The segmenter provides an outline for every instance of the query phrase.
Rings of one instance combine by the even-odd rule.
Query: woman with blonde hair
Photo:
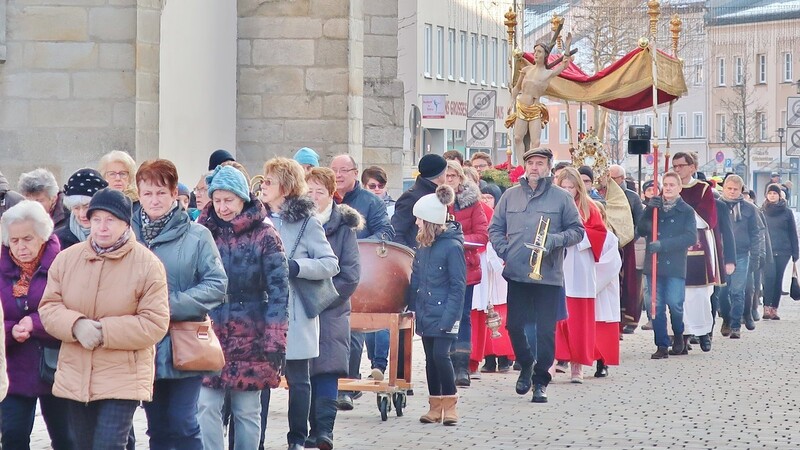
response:
[[[576,383],[583,383],[583,365],[592,365],[594,360],[596,339],[595,314],[595,302],[597,281],[595,265],[600,259],[607,232],[599,209],[590,198],[578,171],[570,166],[559,173],[555,183],[567,191],[573,198],[586,232],[581,242],[567,248],[564,263],[564,280],[567,304],[568,318],[557,323],[555,352],[556,360],[569,361],[571,365],[571,382]]]
[[[108,183],[110,188],[124,193],[133,203],[137,203],[139,199],[138,196],[135,177],[136,169],[136,162],[127,152],[115,150],[104,155],[99,162],[99,171]]]

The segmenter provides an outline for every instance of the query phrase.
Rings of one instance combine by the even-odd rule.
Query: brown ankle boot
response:
[[[456,408],[458,397],[456,394],[451,396],[445,396],[441,397],[442,399],[443,417],[443,424],[449,426],[456,425],[458,421],[458,417],[457,413]]]
[[[421,423],[438,423],[442,421],[442,396],[429,396],[429,412],[419,418]]]

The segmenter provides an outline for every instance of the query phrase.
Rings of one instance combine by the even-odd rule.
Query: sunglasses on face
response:
[[[370,183],[366,186],[370,189],[383,189],[385,186],[385,184],[377,183]]]

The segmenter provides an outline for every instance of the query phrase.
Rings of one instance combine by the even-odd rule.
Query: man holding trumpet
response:
[[[556,315],[558,303],[563,301],[563,269],[564,249],[581,241],[585,232],[575,203],[567,192],[553,184],[550,175],[553,156],[551,150],[544,148],[534,148],[524,153],[523,158],[525,171],[518,184],[505,192],[497,204],[489,230],[490,240],[497,253],[505,262],[504,277],[508,282],[508,319],[506,326],[521,370],[516,385],[516,392],[524,396],[534,384],[533,403],[547,403],[546,388],[551,379],[549,371],[554,359]],[[535,324],[536,336],[528,336],[525,331]]]

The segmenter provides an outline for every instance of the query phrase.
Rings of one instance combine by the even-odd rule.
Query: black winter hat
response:
[[[209,163],[208,170],[211,171],[215,169],[218,166],[227,161],[235,161],[235,159],[231,153],[223,149],[218,149],[212,153],[209,159]]]
[[[99,172],[90,168],[83,168],[72,174],[64,187],[64,192],[65,196],[70,196],[77,195],[91,197],[100,190],[108,187],[108,184]]]
[[[419,159],[418,168],[420,175],[424,178],[433,178],[438,176],[444,172],[447,166],[447,161],[441,156],[437,154],[428,154]]]
[[[592,168],[588,166],[582,166],[578,168],[578,170],[579,174],[588,176],[592,182],[593,180],[594,182],[594,176]]]
[[[130,200],[122,192],[109,188],[105,188],[98,191],[91,199],[87,213],[87,217],[90,218],[95,210],[102,210],[111,213],[116,217],[130,225],[132,216],[132,205]]]
[[[771,192],[775,192],[780,195],[782,191],[781,187],[777,184],[773,183],[767,186],[766,193]]]

